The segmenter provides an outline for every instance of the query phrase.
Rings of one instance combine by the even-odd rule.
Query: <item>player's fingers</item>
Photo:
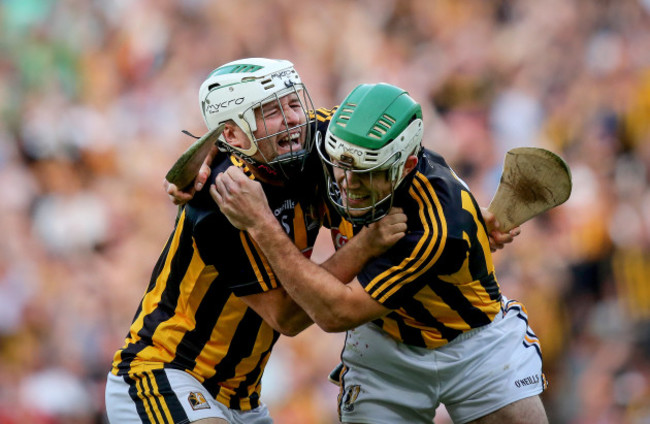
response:
[[[501,244],[511,243],[515,237],[519,235],[521,231],[520,227],[515,227],[515,228],[506,233],[498,231],[492,231],[490,234],[494,239],[496,243]]]
[[[225,173],[229,176],[232,181],[236,181],[241,182],[247,180],[248,178],[245,174],[241,168],[234,166],[230,166],[230,167],[226,169]]]
[[[392,232],[399,233],[406,233],[408,227],[407,222],[405,215],[403,216],[397,217],[398,219],[392,222],[391,223],[390,229]]]
[[[222,172],[216,176],[214,184],[215,188],[222,198],[226,197],[228,194],[228,188],[225,181],[226,177],[224,173]]]
[[[392,207],[394,208],[391,208],[386,218],[389,222],[394,224],[399,223],[404,223],[407,221],[407,217],[402,208],[396,207]]]
[[[211,184],[209,188],[210,195],[220,208],[222,208],[221,207],[223,203],[223,198],[217,189],[216,185],[215,184]]]
[[[211,173],[211,170],[209,166],[203,163],[196,178],[194,186],[197,191],[200,191],[207,181]]]
[[[499,245],[494,239],[490,234],[490,236],[488,236],[490,251],[494,253],[495,252],[499,249],[503,247],[503,245]]]
[[[194,188],[198,191],[204,186],[208,179],[211,173],[211,167],[213,160],[217,153],[218,149],[216,145],[213,145],[203,162],[201,166],[198,174],[195,180]]]
[[[481,207],[480,209],[489,234],[494,231],[498,231],[501,225],[499,221],[497,220],[495,215],[486,208]]]
[[[168,196],[172,202],[176,205],[180,205],[188,202],[192,199],[193,195],[193,191],[189,193],[179,190],[175,184],[170,183],[166,180],[164,180],[163,185]]]

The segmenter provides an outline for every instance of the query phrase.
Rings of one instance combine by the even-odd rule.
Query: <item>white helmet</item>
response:
[[[405,178],[403,172],[407,159],[411,155],[418,155],[422,148],[423,126],[421,106],[404,89],[388,84],[360,84],[344,99],[332,118],[324,140],[318,144],[318,152],[324,164],[330,199],[339,212],[351,222],[357,224],[367,224],[378,220],[387,214],[393,202],[395,192]],[[391,186],[391,192],[383,199],[373,199],[371,207],[355,208],[343,204],[339,188],[332,174],[334,167],[345,169],[346,173],[367,174],[372,178],[373,172],[385,171]],[[354,211],[364,214],[350,214]]]
[[[278,171],[287,178],[287,166],[294,167],[298,164],[302,167],[313,143],[314,117],[313,113],[314,107],[308,92],[290,61],[261,58],[248,58],[227,63],[212,71],[202,84],[199,91],[199,102],[205,123],[210,130],[229,120],[234,121],[247,135],[251,141],[250,148],[244,149],[230,145],[222,136],[219,140],[221,149],[234,152],[252,165],[259,166],[265,170],[271,169],[271,173]],[[257,137],[253,134],[258,130],[254,110],[270,102],[279,102],[279,99],[293,93],[298,97],[305,117],[304,123],[289,128],[283,111],[285,127],[282,131]],[[273,158],[264,158],[262,163],[252,158],[259,150],[259,143],[271,137],[286,133],[287,137],[299,127],[305,134],[303,147]]]

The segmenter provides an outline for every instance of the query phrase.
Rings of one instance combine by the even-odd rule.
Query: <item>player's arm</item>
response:
[[[404,236],[407,226],[406,216],[400,208],[393,208],[386,217],[378,222],[370,224],[362,229],[360,233],[349,240],[331,256],[320,265],[344,284],[354,279],[368,262],[385,252]]]
[[[372,248],[368,249],[374,230],[378,229],[379,223],[373,228],[364,229],[365,233],[355,242],[356,236],[321,266],[304,257],[288,237],[269,209],[264,193],[259,184],[245,177],[240,170],[232,168],[216,177],[216,185],[211,186],[210,192],[222,211],[236,228],[246,230],[255,239],[285,289],[317,324],[326,331],[337,332],[346,330],[387,314],[390,310],[371,298],[355,278],[349,284],[344,284],[362,268],[365,259],[376,253]],[[391,239],[394,243],[406,233],[406,221],[403,214],[393,212],[383,219],[386,226],[385,232],[395,234]],[[340,272],[340,267],[347,268],[345,272]]]
[[[255,311],[259,315],[274,329],[284,335],[292,337],[298,334],[303,330],[310,326],[313,322],[309,316],[287,293],[283,288],[278,288],[261,293],[241,297],[239,298]]]
[[[347,261],[349,266],[360,271],[362,259],[353,252],[360,252],[353,243],[356,237],[340,249],[322,265],[318,265],[305,257],[290,240],[278,222],[271,215],[266,219],[249,228],[248,232],[257,242],[286,291],[322,329],[328,332],[337,332],[344,331],[387,314],[391,311],[374,300],[363,288],[356,278],[346,284],[334,274],[341,274],[337,264]]]

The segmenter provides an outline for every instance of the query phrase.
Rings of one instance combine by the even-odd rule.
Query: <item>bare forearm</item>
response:
[[[352,281],[361,271],[368,262],[380,254],[383,250],[379,250],[368,241],[364,234],[354,237],[341,247],[331,256],[320,265],[345,284]]]
[[[386,314],[388,310],[368,295],[363,288],[354,278],[366,262],[374,255],[378,255],[393,245],[406,233],[406,215],[394,209],[380,221],[369,226],[321,266],[304,257],[286,234],[270,209],[263,188],[258,182],[250,180],[239,168],[231,167],[215,177],[215,184],[210,186],[210,193],[224,214],[235,227],[249,232],[261,249],[282,285],[289,294],[319,326],[327,331],[341,331]]]
[[[281,283],[289,294],[319,326],[326,328],[335,325],[335,321],[345,316],[345,310],[351,306],[345,300],[351,290],[339,279],[341,275],[350,280],[355,276],[353,267],[345,269],[352,262],[347,260],[329,259],[326,266],[321,266],[308,259],[296,248],[277,222],[273,220],[264,225],[248,230],[259,245]],[[330,273],[327,269],[332,269],[335,273]]]

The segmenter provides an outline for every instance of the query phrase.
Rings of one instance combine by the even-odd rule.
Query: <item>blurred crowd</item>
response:
[[[0,233],[5,234],[0,241],[0,424],[103,423],[104,382],[115,350],[120,347],[160,251],[173,226],[176,210],[161,187],[166,170],[193,140],[180,131],[201,135],[205,130],[198,106],[198,86],[211,70],[228,61],[253,56],[289,59],[296,65],[317,106],[333,106],[358,83],[384,81],[406,88],[424,107],[426,146],[443,154],[476,195],[481,205],[487,206],[498,183],[506,150],[518,146],[540,146],[561,154],[572,168],[573,192],[568,202],[523,225],[522,236],[494,255],[499,283],[507,296],[526,303],[532,326],[541,338],[549,389],[542,395],[552,424],[650,424],[650,0],[215,0],[0,0]],[[326,334],[314,326],[302,334],[279,341],[264,378],[262,395],[278,424],[330,424],[336,422],[336,388],[325,377],[338,360],[343,334]],[[326,237],[319,239],[315,260],[322,260],[331,250]],[[441,407],[437,424],[450,422]]]

